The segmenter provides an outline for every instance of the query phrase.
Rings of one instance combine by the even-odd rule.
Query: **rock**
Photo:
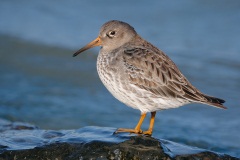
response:
[[[152,138],[142,137],[139,136],[135,137],[131,137],[130,140],[127,140],[121,143],[115,143],[98,141],[94,141],[87,143],[57,143],[51,144],[46,146],[38,147],[32,149],[16,151],[6,151],[0,155],[1,159],[23,159],[27,156],[27,159],[54,159],[63,160],[67,159],[71,160],[88,159],[159,159],[164,157],[169,158],[169,156],[165,155],[158,141]]]
[[[24,127],[23,123],[19,123],[21,127],[8,127],[8,130],[1,130],[0,145],[0,160],[16,159],[42,159],[59,160],[100,159],[102,160],[107,159],[134,159],[154,159],[169,160],[173,159],[180,160],[184,159],[223,160],[239,160],[228,155],[220,154],[205,150],[176,143],[170,141],[143,136],[137,136],[126,134],[112,134],[116,130],[115,128],[101,127],[86,127],[76,130],[64,130],[58,131],[42,130],[30,125],[25,125],[29,127]],[[13,124],[9,126],[17,126]]]

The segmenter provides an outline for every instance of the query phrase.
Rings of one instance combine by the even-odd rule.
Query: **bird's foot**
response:
[[[143,133],[141,133],[147,136],[151,136],[152,134],[152,130],[146,130],[148,131],[143,131]]]
[[[152,134],[152,130],[143,131],[140,129],[130,129],[121,128],[117,129],[114,133],[115,134],[119,133],[124,132],[132,134],[132,133],[136,134],[141,135],[151,136]]]
[[[118,129],[114,132],[115,134],[123,132],[126,132],[132,134],[132,133],[137,134],[143,134],[143,131],[140,129],[130,129],[120,128]]]

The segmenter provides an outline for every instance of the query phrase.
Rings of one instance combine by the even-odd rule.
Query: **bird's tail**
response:
[[[224,109],[227,109],[227,107],[226,107],[222,104],[226,101],[225,100],[218,98],[206,95],[202,95],[207,99],[207,102],[205,102],[206,104],[216,107]]]

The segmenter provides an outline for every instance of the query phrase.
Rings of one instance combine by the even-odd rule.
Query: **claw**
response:
[[[114,133],[127,132],[129,132],[131,134],[132,133],[137,134],[141,134],[144,132],[140,129],[130,129],[121,128],[117,129]]]
[[[146,130],[148,131],[143,131],[145,132],[141,133],[147,136],[151,136],[152,134],[152,130]]]
[[[143,131],[140,129],[144,119],[145,119],[146,115],[146,113],[144,113],[142,114],[136,127],[134,128],[136,129],[129,129],[121,128],[117,129],[114,133],[115,134],[122,132],[129,132],[131,135],[131,133],[138,134],[143,134],[147,136],[151,136],[152,134],[154,123],[156,112],[151,112],[151,118],[149,128],[147,131]]]

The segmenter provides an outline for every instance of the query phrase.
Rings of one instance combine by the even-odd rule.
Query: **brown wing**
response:
[[[209,102],[207,98],[198,90],[193,86],[190,83],[183,75],[179,70],[172,60],[160,50],[154,51],[145,48],[137,47],[127,48],[124,51],[123,58],[129,78],[129,82],[139,87],[155,94],[161,97],[169,97],[182,98],[192,102],[207,103]]]

